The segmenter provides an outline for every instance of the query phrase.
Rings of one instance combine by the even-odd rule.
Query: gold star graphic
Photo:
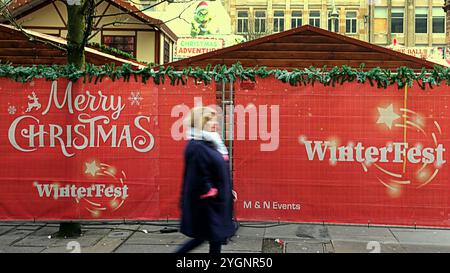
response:
[[[382,108],[378,107],[379,115],[380,113],[377,123],[384,123],[390,130],[392,127],[393,121],[401,117],[393,111],[393,105],[391,104],[386,108]]]
[[[85,173],[88,173],[92,175],[93,176],[95,176],[96,172],[101,169],[97,166],[95,161],[90,162],[92,163],[85,163],[86,165],[86,169]]]

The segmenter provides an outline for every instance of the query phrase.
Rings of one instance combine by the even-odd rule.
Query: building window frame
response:
[[[445,34],[446,32],[446,14],[443,10],[442,7],[433,7],[432,10],[432,28],[431,32],[434,34]],[[438,31],[436,30],[438,26],[443,31]]]
[[[427,34],[428,32],[428,7],[416,7],[415,12],[415,33],[423,34]]]
[[[267,14],[265,10],[255,10],[254,13],[254,32],[257,33],[265,33],[266,31],[267,26],[266,25],[267,18]]]
[[[109,47],[115,48],[122,51],[130,54],[134,57],[136,57],[137,52],[137,42],[136,35],[102,35],[101,40],[102,38],[102,44]],[[129,39],[128,43],[125,43],[125,39]],[[129,42],[131,39],[132,43]],[[126,44],[126,49],[125,47]]]
[[[273,32],[280,32],[284,31],[285,17],[284,11],[280,10],[276,10],[275,12],[274,10],[273,24]]]
[[[404,33],[405,25],[405,10],[402,6],[402,8],[399,8],[395,7],[397,8],[392,8],[391,13],[391,24],[390,22],[391,29],[391,33],[398,34],[402,34]]]
[[[388,31],[388,11],[387,7],[375,7],[374,12],[374,23],[373,21],[374,27],[374,34],[386,34]]]
[[[303,15],[302,11],[296,10],[295,10],[291,12],[291,28],[296,28],[302,26],[302,19],[303,19],[302,15]]]
[[[320,28],[321,23],[319,22],[321,21],[320,10],[311,10],[309,13],[309,24],[316,27]]]
[[[248,11],[246,10],[238,10],[237,13],[237,23],[236,27],[237,31],[235,31],[239,34],[244,34],[248,33],[248,24],[249,20]]]
[[[171,61],[170,58],[170,43],[166,40],[164,40],[163,49],[163,59],[164,63],[169,63]]]
[[[346,14],[346,28],[345,33],[348,34],[357,34],[358,30],[358,18],[357,20],[358,15],[357,11],[347,11]]]

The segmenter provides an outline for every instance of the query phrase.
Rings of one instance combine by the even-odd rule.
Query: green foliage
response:
[[[285,83],[295,86],[320,84],[327,86],[352,82],[364,83],[368,82],[372,86],[383,88],[393,85],[401,88],[407,85],[411,87],[415,83],[423,89],[439,85],[444,81],[446,85],[450,85],[450,69],[437,66],[428,71],[424,69],[418,73],[408,67],[401,67],[393,71],[377,68],[365,71],[363,65],[357,69],[346,66],[329,68],[325,67],[321,68],[312,67],[292,70],[269,70],[265,67],[244,68],[241,64],[237,63],[229,67],[224,65],[208,66],[203,69],[198,67],[194,68],[189,67],[177,72],[172,66],[151,67],[150,65],[140,70],[133,70],[129,64],[118,67],[111,65],[96,66],[87,64],[84,70],[79,70],[74,65],[56,66],[46,66],[16,67],[9,64],[0,64],[0,77],[6,77],[15,81],[26,82],[41,78],[52,80],[63,78],[75,81],[83,77],[83,82],[87,81],[96,83],[107,77],[113,80],[121,80],[128,81],[132,78],[136,81],[140,80],[145,83],[150,80],[157,84],[164,84],[167,79],[173,85],[186,84],[188,77],[207,84],[213,81],[227,82],[240,80],[256,82],[258,78],[266,78],[271,76]]]
[[[123,51],[116,48],[107,46],[102,44],[96,43],[88,43],[87,46],[100,50],[102,52],[116,56],[125,58],[127,59],[136,60],[136,58],[131,54]]]

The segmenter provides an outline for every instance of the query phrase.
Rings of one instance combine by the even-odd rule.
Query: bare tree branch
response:
[[[129,11],[117,13],[109,14],[94,16],[94,18],[103,17],[117,16],[121,15],[130,14],[136,14],[150,9],[165,2],[173,1],[171,0],[162,0],[162,1],[150,6],[143,9],[142,9],[135,11]]]
[[[0,12],[7,21],[16,29],[20,31],[23,35],[27,37],[29,41],[37,41],[47,45],[49,45],[60,50],[66,51],[67,49],[66,47],[59,45],[61,44],[54,43],[48,40],[41,39],[38,37],[32,35],[25,31],[23,28],[15,19],[8,7],[8,5],[4,5],[0,11]]]

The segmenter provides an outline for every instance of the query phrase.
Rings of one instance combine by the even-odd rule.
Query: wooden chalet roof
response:
[[[158,19],[153,18],[147,15],[134,5],[124,0],[104,0],[110,3],[124,12],[124,14],[128,14],[145,23],[152,27],[159,29],[168,35],[173,41],[177,41],[177,35],[162,21]],[[16,18],[19,18],[25,15],[50,3],[56,0],[12,0],[8,7]]]
[[[65,39],[29,30],[23,30],[23,32],[9,25],[0,24],[0,62],[5,63],[9,62],[13,65],[22,65],[26,66],[44,64],[44,65],[63,64],[67,64],[67,56],[65,50],[55,47],[58,46],[64,47],[67,43]],[[110,64],[114,63],[116,65],[131,64],[133,68],[142,68],[146,65],[136,61],[120,58],[85,46],[86,56],[86,62],[98,65]]]
[[[271,35],[200,55],[167,64],[179,69],[190,66],[194,67],[198,66],[203,68],[209,64],[213,65],[220,64],[231,65],[239,61],[245,67],[265,66],[270,69],[284,69],[291,70],[295,68],[302,68],[311,66],[318,67],[330,67],[346,65],[353,67],[359,67],[361,63],[365,63],[365,69],[379,67],[387,69],[395,69],[401,66],[405,66],[419,71],[423,67],[430,69],[437,64],[376,45],[308,25],[305,25],[294,29]]]

